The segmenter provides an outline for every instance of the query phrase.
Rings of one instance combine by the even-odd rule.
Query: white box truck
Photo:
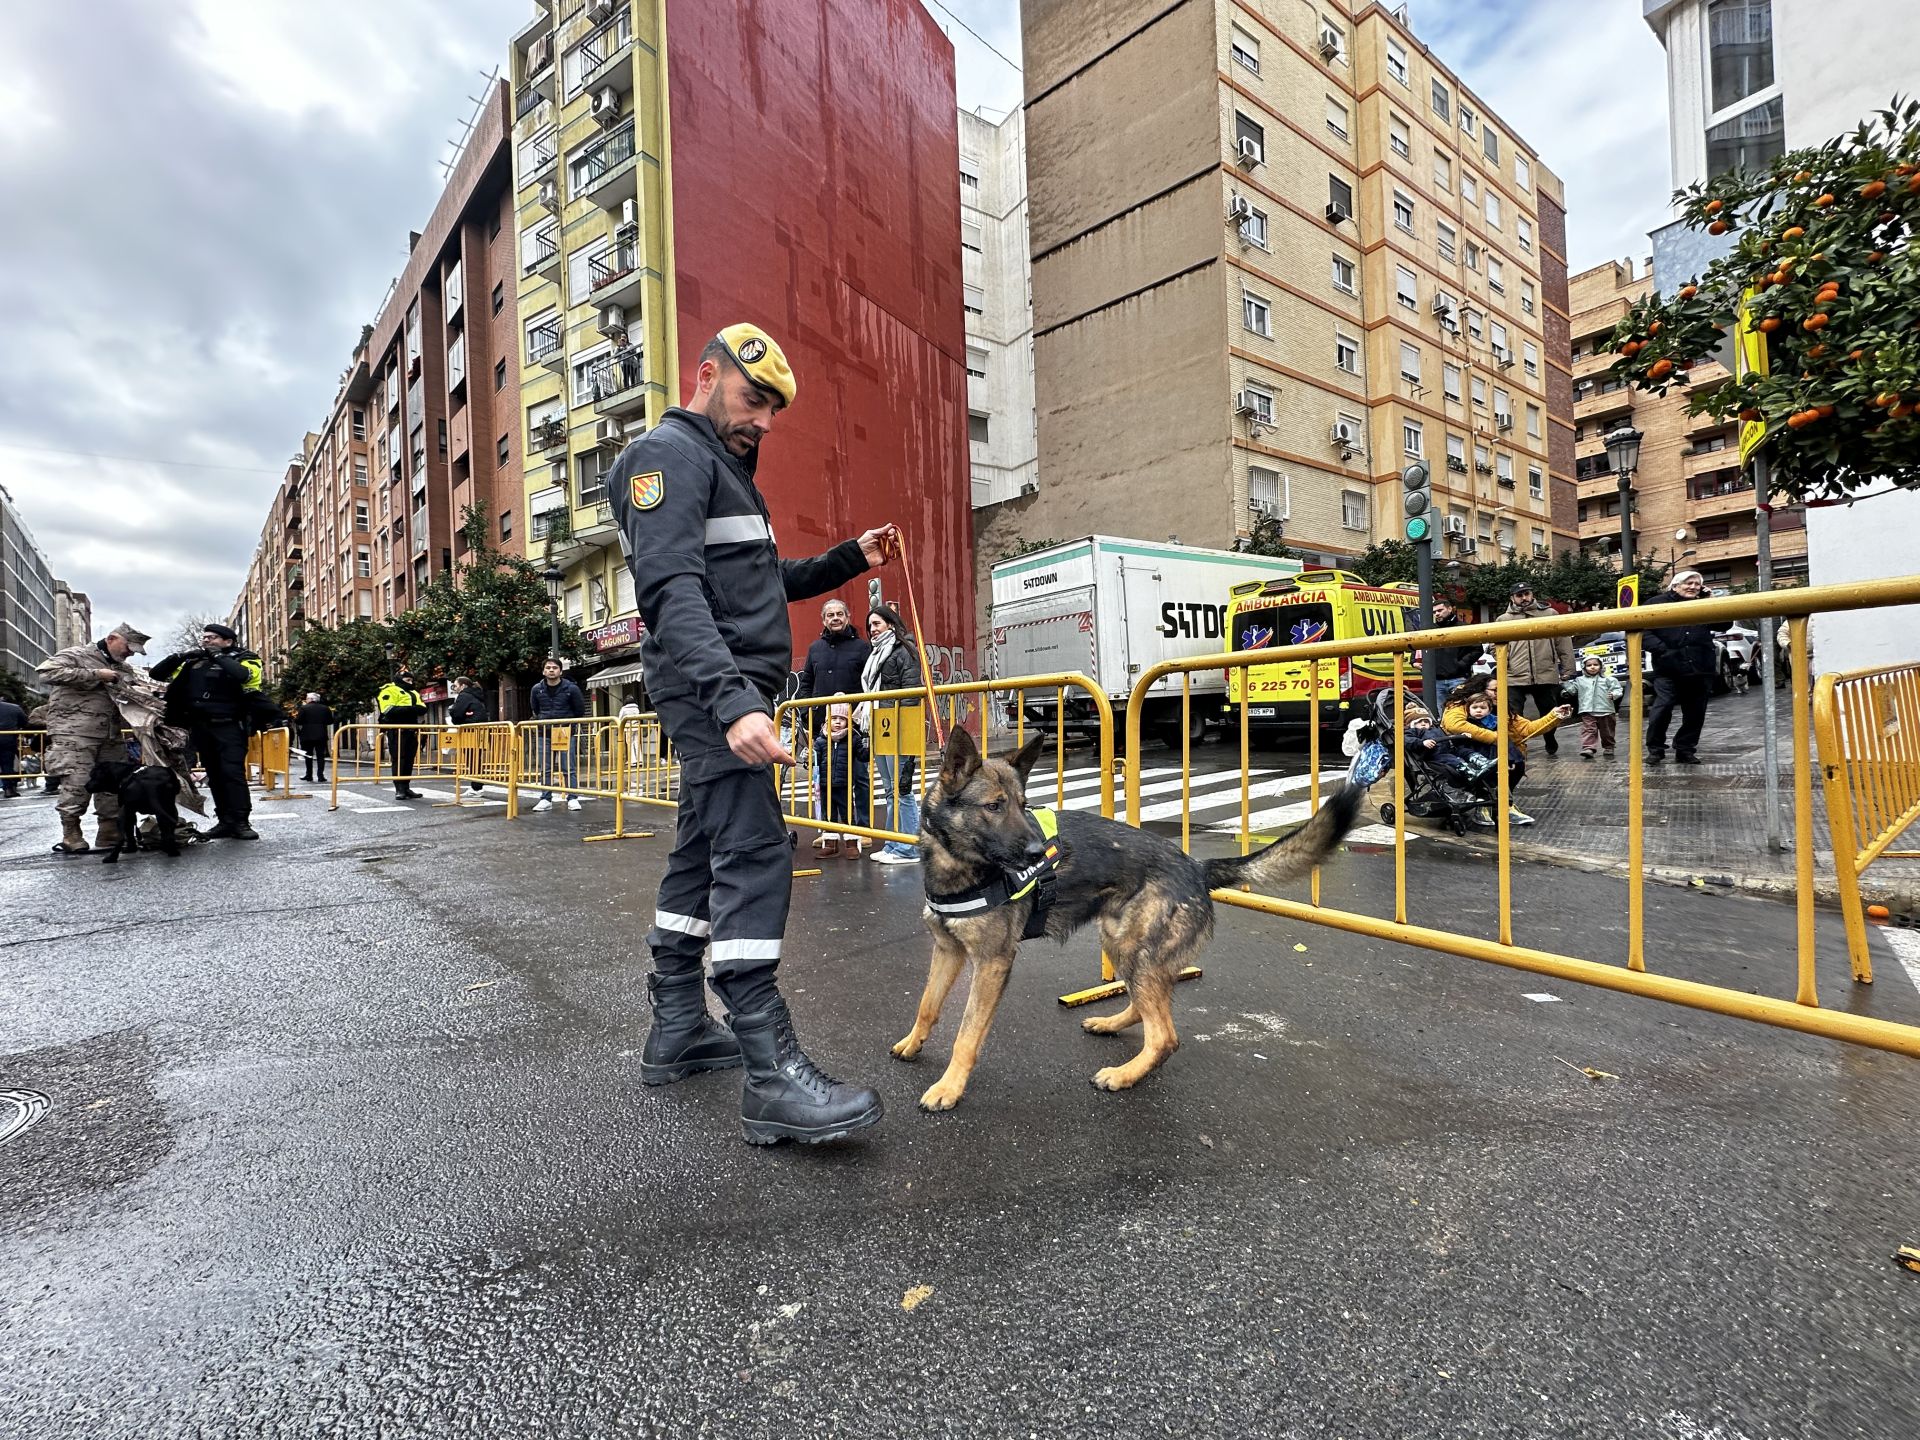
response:
[[[992,568],[992,673],[995,678],[1076,671],[1090,676],[1111,701],[1117,725],[1122,725],[1133,684],[1148,668],[1164,660],[1219,653],[1229,649],[1224,617],[1233,584],[1296,575],[1303,567],[1296,561],[1238,552],[1096,535],[1061,543],[1002,561]],[[1147,697],[1142,723],[1145,732],[1177,744],[1180,735],[1181,687],[1177,674],[1160,680]],[[1197,740],[1220,714],[1226,686],[1221,671],[1193,673],[1189,729]],[[1083,693],[1068,691],[1065,725],[1074,734],[1098,731],[1098,713]],[[1054,727],[1054,694],[1035,691],[1022,700],[1029,724]]]

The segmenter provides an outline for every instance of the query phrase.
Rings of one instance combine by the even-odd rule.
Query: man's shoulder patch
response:
[[[635,509],[646,510],[658,506],[664,497],[664,472],[654,471],[632,476],[630,483],[630,500]]]

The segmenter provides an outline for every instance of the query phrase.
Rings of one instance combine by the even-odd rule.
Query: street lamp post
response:
[[[560,646],[559,629],[559,608],[565,581],[565,573],[550,562],[541,577],[546,584],[550,613],[550,656],[557,658]]]
[[[1621,531],[1620,544],[1622,578],[1632,573],[1634,568],[1632,477],[1636,469],[1643,435],[1628,423],[1604,436],[1604,443],[1617,480],[1620,504]]]

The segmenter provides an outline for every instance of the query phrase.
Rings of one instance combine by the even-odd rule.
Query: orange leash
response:
[[[933,687],[921,620],[912,580],[912,568],[908,560],[904,533],[897,528],[893,532],[890,548],[898,555],[904,576],[909,613],[918,650],[923,683],[939,749],[944,751],[946,735],[940,717],[937,697]]]

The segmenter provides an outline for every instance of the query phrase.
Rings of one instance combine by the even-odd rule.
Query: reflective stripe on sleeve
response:
[[[771,541],[773,537],[771,529],[766,520],[757,515],[710,517],[706,522],[704,538],[707,546]]]

